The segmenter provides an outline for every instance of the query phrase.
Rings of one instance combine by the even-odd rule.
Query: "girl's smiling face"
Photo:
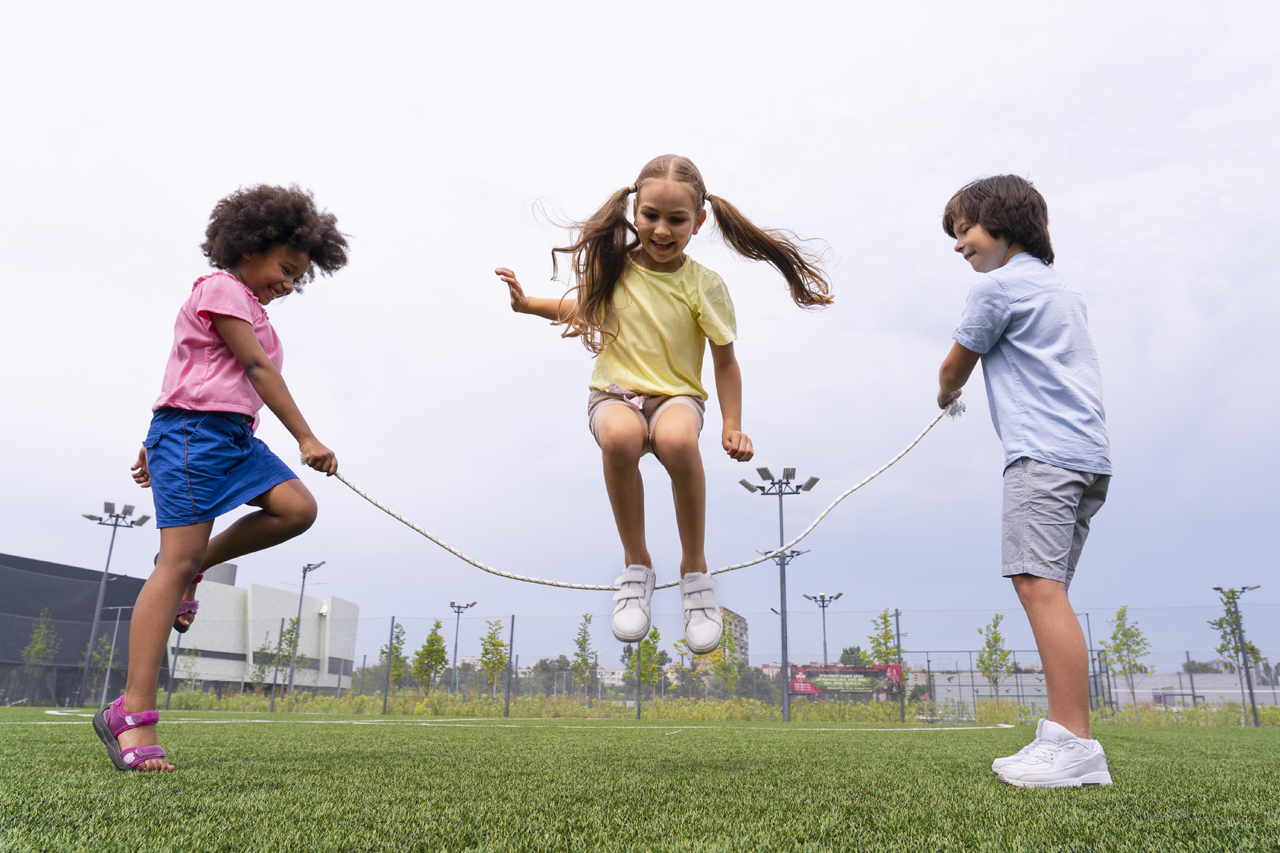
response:
[[[250,290],[262,305],[267,305],[275,299],[287,295],[295,290],[295,281],[305,273],[310,263],[310,259],[307,253],[282,244],[272,247],[264,252],[243,255],[241,261],[231,270],[232,274]]]
[[[642,250],[634,254],[633,259],[642,266],[657,272],[674,272],[683,265],[685,247],[706,220],[706,213],[691,186],[666,178],[652,178],[644,181],[638,190],[634,204],[634,218]]]

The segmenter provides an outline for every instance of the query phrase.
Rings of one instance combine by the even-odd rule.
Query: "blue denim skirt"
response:
[[[298,477],[262,441],[254,437],[251,428],[252,418],[237,413],[193,411],[173,408],[163,408],[155,412],[144,443],[158,528],[183,526],[212,520],[250,501],[281,483]]]

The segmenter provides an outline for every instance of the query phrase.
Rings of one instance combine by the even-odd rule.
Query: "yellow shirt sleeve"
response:
[[[705,268],[701,268],[702,275],[698,276],[695,307],[699,326],[708,339],[720,346],[730,343],[736,339],[736,318],[733,304],[725,284],[718,274]]]

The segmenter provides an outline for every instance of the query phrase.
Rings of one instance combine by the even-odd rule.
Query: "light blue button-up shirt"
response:
[[[999,269],[985,275],[970,290],[960,324],[952,335],[955,341],[981,356],[992,421],[1005,449],[1005,466],[1024,456],[1071,470],[1110,475],[1112,470],[1098,359],[1087,325],[1087,310],[1082,298],[1055,269],[1027,253],[1018,253]]]

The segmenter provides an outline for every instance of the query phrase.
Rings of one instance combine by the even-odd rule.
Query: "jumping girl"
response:
[[[161,545],[154,569],[135,602],[130,636],[128,677],[124,694],[93,718],[94,727],[117,768],[124,770],[173,771],[156,737],[158,675],[171,627],[185,632],[196,612],[195,586],[203,569],[284,542],[306,531],[316,519],[317,503],[297,477],[254,433],[264,402],[298,441],[302,463],[331,476],[337,471],[336,455],[315,437],[281,377],[282,347],[263,307],[304,287],[316,269],[330,275],[347,263],[347,242],[331,213],[318,211],[310,193],[295,187],[256,186],[221,199],[212,211],[202,250],[217,273],[199,278],[177,316],[174,339],[148,434],[133,468],[135,482],[152,489]],[[210,538],[215,518],[245,504],[258,508]]]
[[[724,626],[705,556],[705,478],[698,445],[707,394],[700,380],[707,339],[710,343],[722,420],[721,446],[732,459],[744,462],[753,458],[753,445],[741,428],[741,376],[732,345],[737,333],[733,306],[722,278],[687,256],[684,249],[706,221],[708,202],[725,242],[742,256],[770,263],[784,276],[794,301],[803,308],[830,304],[829,285],[814,256],[791,233],[758,228],[723,198],[708,193],[698,168],[686,157],[666,155],[648,162],[632,185],[616,191],[592,217],[576,226],[572,245],[552,250],[569,256],[575,283],[562,299],[527,297],[511,269],[498,268],[495,273],[508,285],[512,310],[542,317],[565,327],[564,337],[579,337],[596,358],[587,405],[589,428],[602,450],[605,482],[622,545],[625,569],[619,578],[611,629],[620,642],[639,642],[649,633],[655,574],[645,540],[643,487],[638,465],[642,454],[652,451],[670,474],[682,551],[680,584],[687,646],[696,654],[707,654],[720,646]]]

